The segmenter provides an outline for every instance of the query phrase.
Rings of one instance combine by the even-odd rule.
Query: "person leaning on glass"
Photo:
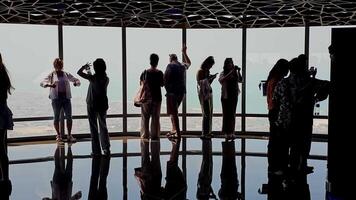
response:
[[[41,86],[45,88],[49,87],[50,89],[49,97],[52,101],[52,106],[54,113],[54,126],[57,135],[56,140],[59,142],[63,142],[62,135],[59,130],[59,117],[62,108],[66,116],[68,135],[68,142],[76,142],[75,138],[71,135],[72,125],[72,114],[71,97],[70,82],[73,82],[73,86],[80,86],[80,81],[71,74],[67,72],[63,71],[63,62],[60,58],[56,58],[53,63],[54,69],[40,84]]]

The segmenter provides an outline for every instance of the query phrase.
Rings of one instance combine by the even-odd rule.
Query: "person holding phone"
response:
[[[70,82],[73,82],[73,86],[80,86],[80,81],[71,74],[63,70],[63,60],[59,58],[56,58],[53,63],[54,69],[50,74],[46,76],[44,80],[39,85],[45,88],[50,87],[50,92],[49,97],[52,101],[52,105],[54,113],[54,127],[56,131],[57,135],[56,140],[59,142],[63,142],[62,136],[64,134],[59,132],[59,118],[61,110],[63,109],[66,117],[68,134],[68,142],[74,142],[77,140],[71,135],[72,125],[72,116],[71,95]]]
[[[221,87],[221,98],[223,114],[223,125],[222,130],[223,134],[226,134],[226,140],[230,140],[234,139],[235,135],[234,136],[235,128],[235,121],[236,109],[238,100],[238,96],[240,92],[238,83],[242,82],[242,77],[240,71],[241,70],[238,66],[234,65],[232,58],[226,58],[224,62],[223,70],[220,75],[219,80]]]
[[[98,58],[93,62],[94,74],[91,74],[90,67],[90,63],[85,64],[78,70],[77,74],[81,77],[89,81],[89,83],[86,100],[87,104],[87,110],[91,136],[92,140],[92,156],[101,156],[101,148],[105,156],[110,156],[110,140],[106,121],[107,115],[107,111],[109,107],[107,93],[107,88],[109,83],[109,79],[106,72],[106,63],[102,58]],[[85,69],[86,73],[83,73]]]
[[[199,99],[201,106],[203,119],[202,122],[202,138],[211,138],[212,136],[212,125],[213,103],[213,98],[211,84],[215,78],[216,78],[217,74],[212,75],[210,74],[210,70],[215,63],[213,56],[208,56],[202,63],[200,68],[197,73],[196,77],[197,81],[197,87]]]

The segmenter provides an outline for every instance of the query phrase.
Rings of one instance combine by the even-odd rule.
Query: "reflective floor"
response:
[[[232,142],[226,142],[222,139],[202,140],[198,138],[185,138],[180,141],[163,138],[158,142],[152,142],[136,139],[120,139],[112,140],[112,157],[90,157],[91,141],[78,142],[70,146],[67,143],[59,146],[55,143],[43,144],[29,144],[18,146],[9,146],[10,170],[10,177],[13,187],[10,199],[17,200],[54,199],[70,199],[69,195],[74,199],[127,199],[132,200],[144,198],[149,199],[197,199],[197,196],[207,200],[206,195],[209,194],[212,199],[237,199],[241,197],[248,200],[267,199],[267,195],[257,193],[263,184],[268,182],[267,173],[267,159],[265,155],[267,140],[237,139]],[[308,175],[307,180],[311,199],[318,200],[325,198],[326,162],[323,157],[326,153],[326,143],[313,143],[311,154],[323,156],[309,161],[309,165],[314,166],[314,173]],[[246,153],[241,153],[241,145],[246,145]]]

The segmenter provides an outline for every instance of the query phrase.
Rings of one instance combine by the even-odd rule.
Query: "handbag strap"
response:
[[[147,79],[147,70],[144,70],[143,82],[144,81],[148,80]]]

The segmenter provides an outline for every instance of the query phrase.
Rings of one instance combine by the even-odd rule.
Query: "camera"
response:
[[[236,65],[234,67],[235,70],[240,70],[241,68]]]
[[[316,77],[315,76],[317,72],[317,68],[313,66],[311,68],[310,66],[309,73],[312,77]]]

